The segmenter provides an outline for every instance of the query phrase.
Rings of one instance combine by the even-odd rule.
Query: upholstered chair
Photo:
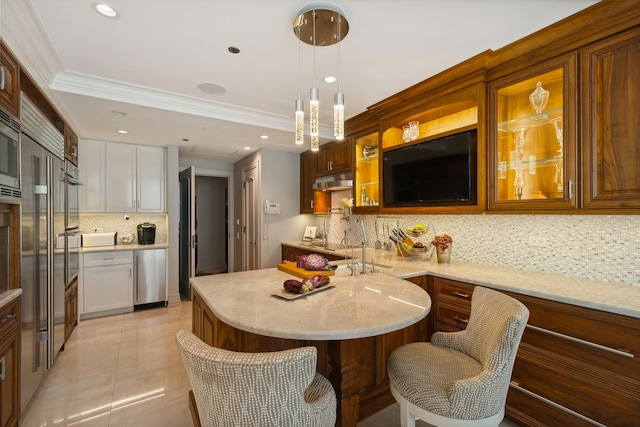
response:
[[[234,352],[209,346],[189,331],[181,330],[175,335],[194,395],[200,424],[204,427],[227,426],[237,427],[308,426],[334,426],[336,419],[336,395],[328,380],[316,372],[317,349],[311,346],[276,352],[254,353]]]
[[[455,332],[435,332],[430,343],[418,342],[407,344],[395,350],[389,357],[388,370],[392,395],[400,403],[402,427],[414,427],[416,417],[435,426],[446,427],[461,426],[498,426],[504,416],[504,409],[512,371],[518,347],[529,316],[529,310],[516,299],[497,291],[477,286],[472,295],[470,315],[466,330]]]

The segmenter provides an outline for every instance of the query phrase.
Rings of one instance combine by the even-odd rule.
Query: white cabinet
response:
[[[161,213],[166,211],[165,203],[166,179],[166,149],[161,147],[142,146],[93,140],[83,140],[79,160],[80,178],[83,185],[80,190],[80,213],[109,212],[125,213],[134,212]]]
[[[105,189],[106,191],[105,156],[106,142],[97,140],[82,140],[82,150],[79,150],[79,178],[82,184],[79,191],[79,209],[81,213],[105,212],[106,208]]]
[[[165,212],[165,191],[166,171],[165,148],[115,143],[108,143],[106,149],[106,175],[107,179],[106,192],[106,212]]]
[[[96,317],[100,315],[113,314],[133,311],[133,291],[134,287],[133,264],[133,250],[116,251],[89,253],[83,254],[82,297],[82,318]]]

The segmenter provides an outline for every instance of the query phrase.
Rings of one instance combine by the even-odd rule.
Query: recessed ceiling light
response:
[[[216,95],[220,95],[225,93],[226,89],[223,87],[217,84],[213,83],[202,83],[198,85],[198,89],[206,93]]]
[[[113,110],[111,113],[116,116],[123,117],[127,115],[127,114],[121,111]]]
[[[327,83],[334,83],[336,81],[336,77],[332,76],[326,76],[323,80]]]
[[[128,134],[128,131],[124,130],[118,130],[117,132],[121,134]]]
[[[267,139],[270,137],[267,135],[261,135],[260,138],[263,139]]]
[[[115,18],[118,14],[116,10],[112,7],[106,4],[102,3],[96,3],[92,6],[102,15],[111,18]]]
[[[250,147],[244,147],[244,150],[249,150],[252,148]]]

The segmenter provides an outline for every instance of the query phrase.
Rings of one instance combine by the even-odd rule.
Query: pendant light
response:
[[[310,135],[313,137],[319,137],[319,91],[316,86],[316,23],[317,17],[316,12],[314,9],[312,12],[313,40],[313,68],[314,72],[313,81],[313,86],[310,90]]]
[[[299,49],[298,56],[298,98],[295,104],[295,143],[298,145],[302,145],[304,142],[304,104],[301,98],[300,93],[300,46],[301,40],[298,44]],[[299,35],[300,29],[298,26],[298,38],[300,38]]]
[[[311,151],[317,151],[319,147],[320,124],[319,117],[320,108],[319,101],[319,90],[316,85],[316,48],[340,43],[348,33],[349,28],[348,23],[342,11],[333,5],[322,3],[315,3],[302,8],[294,21],[294,32],[300,41],[313,46],[313,68],[313,86],[310,90],[309,114],[310,120],[309,132],[311,136]],[[334,104],[333,125],[335,138],[339,140],[344,139],[344,95],[341,91],[340,81],[337,92],[334,96]],[[298,121],[304,119],[304,105],[300,97],[300,87],[296,102],[296,118],[295,139],[297,144],[302,144],[303,137],[304,125]],[[339,47],[337,53],[337,64],[340,68]],[[300,46],[299,49],[299,68],[298,72],[300,81]]]
[[[333,119],[334,137],[338,140],[344,140],[344,95],[341,91],[340,80],[340,49],[341,33],[340,31],[342,15],[338,15],[338,19],[336,49],[337,47],[337,69],[336,73],[338,85],[338,90],[334,96],[334,110]]]

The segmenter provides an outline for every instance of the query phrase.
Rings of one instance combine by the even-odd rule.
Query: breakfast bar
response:
[[[318,348],[318,371],[330,380],[336,392],[338,401],[337,426],[351,426],[392,403],[393,399],[388,391],[386,360],[389,353],[401,345],[418,340],[426,334],[426,317],[431,307],[431,300],[423,286],[381,272],[366,274],[339,274],[330,277],[330,284],[298,298],[290,299],[282,298],[283,282],[293,276],[275,269],[270,269],[192,278],[193,296],[193,332],[210,345],[230,350],[247,352],[276,351],[309,345]]]

